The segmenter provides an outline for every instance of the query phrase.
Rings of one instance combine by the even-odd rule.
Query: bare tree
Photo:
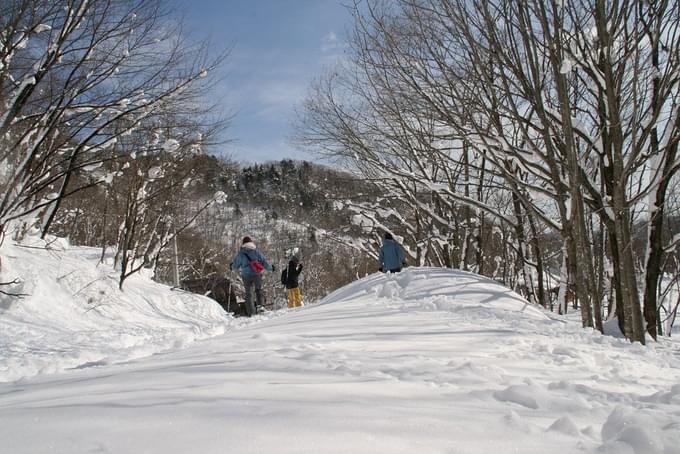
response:
[[[22,0],[3,3],[2,25],[4,30],[0,38],[0,160],[4,171],[0,180],[0,234],[18,220],[27,226],[39,221],[43,236],[49,232],[65,199],[94,186],[102,186],[104,222],[99,228],[104,249],[115,238],[107,233],[106,222],[117,221],[119,207],[124,209],[121,233],[117,235],[121,268],[121,286],[128,275],[151,263],[184,224],[171,216],[177,206],[164,193],[182,182],[174,180],[162,184],[158,183],[176,162],[171,159],[156,159],[180,148],[194,152],[201,146],[206,146],[226,124],[226,119],[211,115],[212,107],[201,97],[215,80],[210,75],[226,56],[226,52],[210,57],[208,43],[190,43],[181,32],[181,25],[171,20],[161,1],[117,0],[85,0],[63,3],[38,0]],[[124,164],[138,173],[123,182]],[[127,192],[124,202],[112,195],[112,190]],[[83,213],[82,208],[77,206],[70,213]]]
[[[645,342],[633,233],[634,215],[646,198],[653,196],[650,234],[645,299],[648,331],[654,334],[656,306],[650,293],[657,292],[661,248],[659,231],[669,179],[677,172],[678,110],[678,4],[658,1],[651,5],[628,2],[517,2],[505,0],[472,3],[462,0],[400,0],[392,3],[369,1],[355,6],[354,65],[319,82],[312,90],[301,126],[306,142],[370,171],[367,176],[390,178],[434,191],[440,202],[468,205],[513,228],[516,235],[506,238],[527,286],[534,267],[543,278],[542,252],[537,239],[541,223],[564,238],[564,286],[574,287],[580,305],[583,325],[603,330],[604,263],[612,263],[613,308],[623,332],[631,340]],[[490,196],[503,199],[510,192],[512,212],[506,213],[483,201]],[[457,223],[439,212],[427,229]],[[471,180],[483,188],[477,197],[470,197]],[[440,179],[444,173],[455,178]],[[470,165],[483,160],[484,166]]]
[[[166,105],[197,84],[224,56],[208,61],[205,46],[201,49],[188,46],[175,26],[168,21],[160,1],[108,0],[57,2],[38,0],[22,0],[3,3],[2,25],[3,33],[0,39],[0,98],[2,102],[0,121],[0,157],[4,170],[0,185],[0,230],[5,231],[12,221],[35,215],[42,219],[43,234],[47,232],[62,199],[84,188],[71,184],[75,175],[112,158],[112,149],[120,137],[132,132]]]

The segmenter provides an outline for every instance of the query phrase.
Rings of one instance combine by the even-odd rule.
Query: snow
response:
[[[5,156],[0,162],[0,185],[6,185],[10,176],[11,172],[10,166],[7,158]]]
[[[46,31],[50,31],[52,28],[50,25],[46,24],[39,24],[34,28],[34,32],[37,34],[39,34]]]
[[[213,195],[213,199],[219,204],[223,204],[227,202],[228,200],[228,195],[222,191],[218,191]]]
[[[570,73],[575,63],[574,61],[568,58],[565,58],[562,62],[561,64],[560,71],[561,74],[566,74]]]
[[[99,168],[103,165],[103,162],[101,161],[99,162],[95,162],[95,163],[84,166],[83,169],[84,171],[91,172]]]
[[[204,298],[175,291],[155,283],[142,276],[132,276],[124,291],[118,290],[118,274],[110,264],[97,265],[102,250],[93,248],[71,248],[62,242],[52,244],[50,250],[37,249],[41,244],[12,245],[7,238],[2,248],[0,282],[9,282],[16,278],[23,280],[20,286],[1,290],[31,295],[22,299],[11,298],[0,294],[0,383],[42,374],[58,372],[85,367],[92,364],[110,364],[150,355],[178,347],[196,340],[224,333],[230,320],[217,304]]]
[[[680,452],[680,347],[670,339],[644,346],[581,328],[576,321],[543,311],[495,282],[474,274],[440,268],[408,268],[396,275],[372,274],[334,292],[315,305],[277,311],[247,319],[226,317],[210,299],[170,290],[140,275],[130,279],[123,292],[118,291],[110,265],[95,266],[99,251],[60,244],[61,250],[49,252],[12,245],[7,239],[1,250],[3,282],[18,274],[25,280],[20,290],[32,296],[15,302],[1,299],[0,339],[0,451],[14,454],[43,452],[172,453],[464,453],[521,452],[672,454]]]
[[[115,176],[117,176],[117,174],[115,173],[109,172],[100,177],[99,181],[107,184],[111,184],[112,183]]]
[[[180,148],[180,144],[177,140],[173,139],[167,139],[162,146],[163,150],[169,153],[173,153],[179,149]]]
[[[148,171],[148,175],[150,179],[155,179],[159,178],[163,176],[163,169],[159,166],[153,166],[155,167],[151,167]]]

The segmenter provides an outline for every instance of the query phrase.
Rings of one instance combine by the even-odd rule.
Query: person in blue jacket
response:
[[[387,272],[396,273],[401,271],[402,267],[406,265],[404,252],[400,244],[395,241],[390,233],[386,232],[384,236],[384,240],[379,253],[379,268],[381,272]]]
[[[275,272],[275,266],[268,263],[265,257],[258,249],[250,237],[247,236],[243,238],[241,247],[230,265],[230,270],[239,270],[243,281],[245,293],[245,306],[247,315],[251,316],[257,313],[257,308],[264,306],[264,297],[262,287],[262,275],[265,270]],[[256,298],[256,305],[253,305],[252,292],[254,287]]]

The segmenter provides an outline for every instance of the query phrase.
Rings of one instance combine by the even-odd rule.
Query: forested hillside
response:
[[[279,270],[286,266],[288,257],[296,247],[305,268],[300,280],[305,300],[314,301],[340,286],[377,269],[377,265],[369,250],[360,250],[350,245],[362,232],[350,223],[351,215],[345,207],[346,201],[370,190],[368,184],[345,173],[312,163],[289,160],[246,166],[205,154],[198,154],[178,163],[174,171],[184,179],[172,188],[162,188],[149,206],[156,206],[159,213],[186,220],[186,225],[177,235],[175,256],[175,239],[169,242],[156,257],[137,253],[140,262],[156,268],[156,280],[176,286],[183,280],[216,275],[230,277],[229,264],[239,247],[243,236],[251,236],[259,247]],[[130,210],[117,187],[104,188],[98,186],[83,191],[65,201],[64,208],[54,224],[54,233],[68,237],[75,244],[99,247],[113,247],[110,241],[119,237],[120,226],[125,224]],[[146,218],[140,217],[136,238],[131,238],[131,245],[159,238],[153,229],[144,230]],[[276,273],[265,280],[269,302],[283,295]],[[220,194],[218,203],[209,203],[216,193]],[[240,279],[234,279],[234,284],[240,287]],[[375,240],[375,252],[379,243],[376,235]],[[93,204],[90,200],[102,201]]]

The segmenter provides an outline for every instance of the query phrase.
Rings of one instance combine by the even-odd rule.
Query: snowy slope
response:
[[[352,453],[599,453],[680,454],[680,348],[669,342],[644,347],[582,329],[577,324],[552,317],[490,280],[459,271],[411,267],[399,275],[371,275],[329,295],[321,304],[259,317],[229,327],[224,335],[197,342],[183,349],[123,364],[92,367],[0,385],[0,453]]]
[[[1,268],[0,282],[8,282],[20,277],[21,283],[3,290],[27,295],[19,299],[0,294],[0,383],[38,374],[56,372],[96,364],[103,365],[132,359],[183,346],[195,340],[222,334],[233,321],[216,302],[208,298],[180,291],[155,283],[145,275],[133,275],[125,282],[124,291],[118,290],[118,273],[113,270],[110,259],[99,265],[101,250],[93,248],[71,247],[62,239],[49,243],[49,250],[45,249],[46,243],[38,238],[32,238],[20,246],[7,239],[0,249]]]

